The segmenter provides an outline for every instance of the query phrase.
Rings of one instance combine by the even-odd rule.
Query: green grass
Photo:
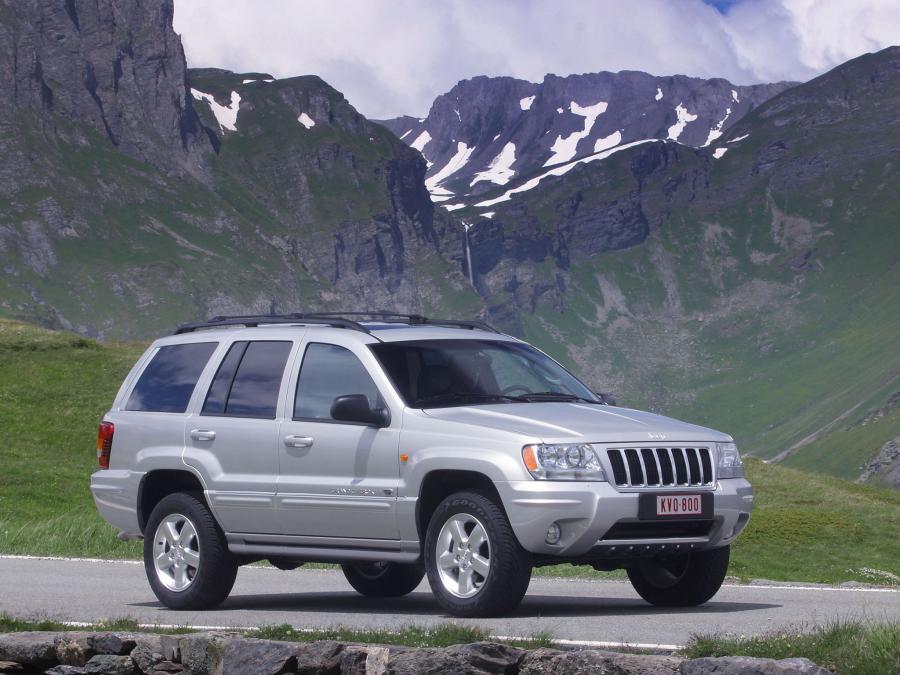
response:
[[[475,626],[465,626],[450,622],[430,627],[408,625],[395,630],[367,629],[357,629],[340,626],[318,629],[300,629],[287,624],[261,626],[260,628],[233,631],[245,637],[268,640],[306,643],[325,640],[330,640],[349,643],[386,644],[419,648],[432,647],[441,647],[485,641],[498,642],[526,649],[535,649],[555,646],[552,635],[546,632],[538,632],[527,638],[512,640],[497,640],[485,629]],[[77,627],[52,619],[24,619],[3,612],[0,616],[0,633],[40,631],[89,631],[142,632],[162,634],[181,634],[197,632],[189,627],[163,627],[151,624],[141,624],[130,618],[115,618]]]
[[[70,333],[50,331],[16,322],[0,320],[0,466],[0,549],[1,553],[113,558],[137,558],[141,552],[139,543],[117,541],[114,529],[101,519],[93,504],[89,490],[89,476],[96,468],[95,445],[97,423],[112,401],[118,386],[145,345],[113,343],[101,344]],[[900,531],[900,492],[858,485],[748,458],[747,473],[756,490],[756,507],[748,527],[734,545],[730,573],[743,579],[759,578],[835,583],[854,581],[889,584],[900,575],[900,538],[886,534]],[[622,572],[600,575],[590,568],[563,565],[539,569],[540,575],[622,579]]]
[[[809,630],[797,629],[773,632],[753,637],[722,635],[699,635],[694,637],[684,651],[685,655],[690,658],[730,655],[780,659],[796,657],[805,657],[825,668],[845,675],[884,675],[900,673],[900,620],[890,623],[839,622]]]

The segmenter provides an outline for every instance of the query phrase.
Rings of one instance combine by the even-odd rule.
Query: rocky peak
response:
[[[381,122],[421,153],[429,163],[428,185],[435,201],[446,201],[451,208],[465,198],[493,191],[516,177],[530,176],[540,170],[640,140],[663,139],[699,148],[713,141],[756,106],[792,85],[788,83],[739,86],[722,79],[706,80],[681,76],[657,77],[645,73],[628,71],[618,73],[602,72],[561,77],[550,73],[538,84],[506,77],[478,77],[458,83],[452,90],[436,99],[426,119],[403,117]]]
[[[30,119],[38,120],[45,134],[79,134],[78,130],[64,129],[64,120],[87,125],[124,153],[162,168],[201,173],[200,158],[211,146],[187,92],[185,57],[180,40],[172,28],[173,0],[122,3],[111,0],[72,0],[48,3],[31,0],[0,0],[0,50],[6,56],[0,64],[0,124],[10,124],[20,110],[28,110]]]

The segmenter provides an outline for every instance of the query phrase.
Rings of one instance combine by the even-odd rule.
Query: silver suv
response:
[[[288,570],[311,560],[338,563],[354,589],[367,596],[400,596],[415,590],[425,575],[440,606],[457,616],[495,616],[514,609],[525,595],[533,567],[567,563],[607,570],[624,568],[639,595],[656,606],[681,606],[703,604],[717,592],[727,571],[730,544],[748,522],[754,498],[731,436],[654,414],[613,406],[540,350],[479,322],[429,320],[420,316],[376,313],[222,317],[180,327],[174,335],[155,341],[134,366],[100,425],[97,448],[100,470],[92,475],[91,487],[98,510],[127,538],[141,536],[148,581],[159,600],[173,610],[215,607],[228,596],[240,565],[262,560]]]

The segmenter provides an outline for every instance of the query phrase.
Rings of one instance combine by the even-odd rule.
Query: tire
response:
[[[726,575],[730,554],[730,546],[710,550],[693,552],[680,556],[663,559],[652,559],[642,560],[628,569],[628,576],[634,588],[642,598],[652,605],[663,607],[684,607],[701,605],[709,600],[718,592]]]
[[[146,526],[143,550],[145,571],[152,590],[158,599],[168,608],[176,610],[196,610],[217,607],[229,594],[236,578],[238,563],[228,550],[224,535],[200,495],[185,493],[174,493],[163,498],[152,511]]]
[[[506,614],[519,605],[529,585],[532,568],[531,556],[520,546],[503,511],[491,498],[479,492],[461,492],[449,496],[438,505],[428,524],[424,554],[426,571],[432,591],[441,607],[450,614],[461,617],[486,617]]]
[[[345,564],[341,566],[346,579],[357,592],[367,597],[400,597],[408,594],[416,588],[425,576],[424,568],[420,565],[385,562],[361,563]]]

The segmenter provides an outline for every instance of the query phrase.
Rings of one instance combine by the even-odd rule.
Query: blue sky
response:
[[[726,13],[731,6],[737,4],[741,0],[704,0],[705,4],[712,6],[717,9],[721,13]]]
[[[282,0],[176,0],[175,28],[182,35],[189,66],[216,66],[238,71],[264,71],[280,77],[315,73],[340,90],[365,115],[375,118],[426,114],[434,98],[465,78],[481,75],[506,75],[539,82],[548,72],[560,75],[597,71],[642,70],[657,75],[683,74],[700,77],[724,77],[737,85],[784,80],[805,81],[857,55],[900,43],[900,0]]]

